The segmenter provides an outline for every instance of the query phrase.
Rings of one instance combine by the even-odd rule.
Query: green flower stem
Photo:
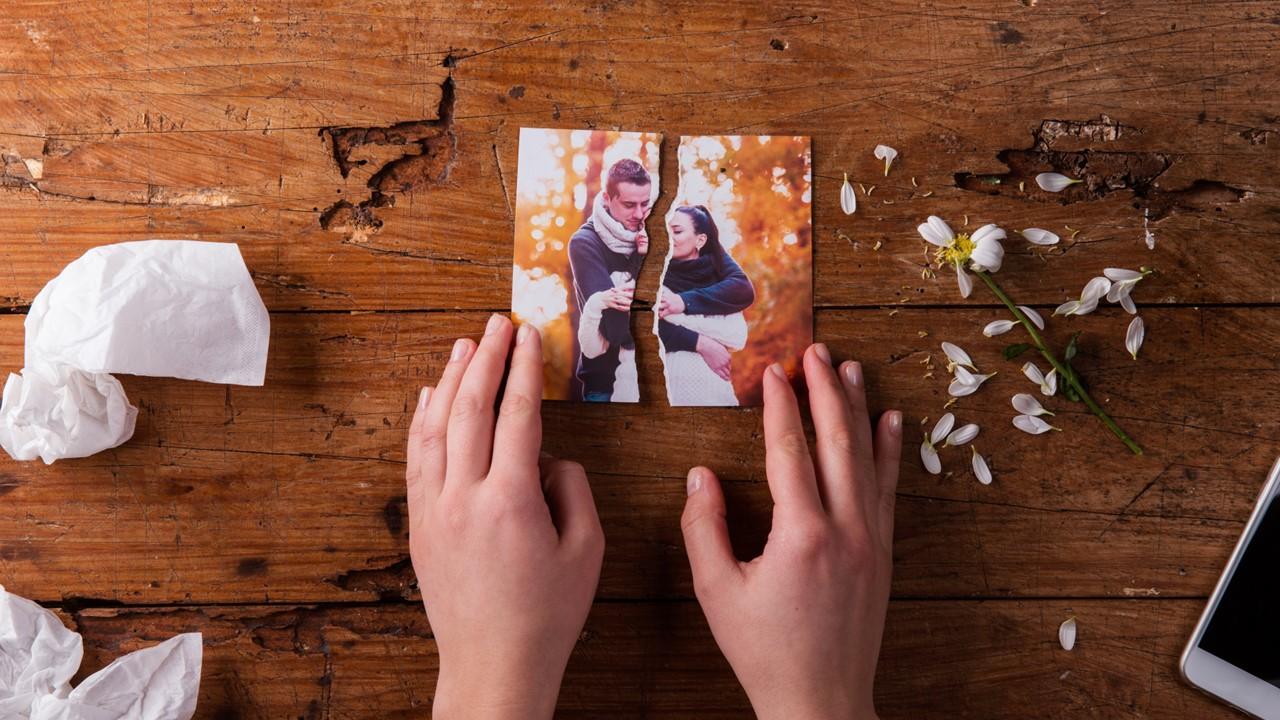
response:
[[[1095,415],[1136,455],[1143,455],[1143,450],[1092,398],[1080,383],[1075,373],[1067,366],[1058,360],[1043,340],[1034,324],[1017,307],[986,271],[973,271],[1004,304],[1027,331],[1041,354],[1073,389]]]

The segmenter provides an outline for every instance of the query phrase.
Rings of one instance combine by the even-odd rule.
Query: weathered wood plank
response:
[[[1173,660],[1201,607],[1200,601],[1000,601],[891,602],[877,682],[877,707],[884,718],[1164,717],[1231,718],[1231,712],[1179,682]],[[205,659],[198,718],[243,717],[421,717],[431,701],[439,659],[422,606],[390,604],[377,607],[217,607],[173,609],[88,609],[64,615],[66,622],[86,636],[86,656],[82,676],[101,667],[119,654],[158,642],[174,633],[200,630],[205,636]],[[714,643],[696,603],[596,604],[567,670],[556,717],[685,717],[740,718],[749,712],[745,697]],[[1074,652],[1057,647],[1057,624],[1074,614],[1081,630]]]

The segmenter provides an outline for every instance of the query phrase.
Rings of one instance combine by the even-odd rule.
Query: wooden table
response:
[[[139,377],[121,378],[140,412],[135,438],[111,452],[49,466],[5,460],[0,471],[0,583],[57,610],[87,641],[85,672],[181,631],[202,630],[206,649],[199,718],[425,717],[432,696],[437,659],[407,554],[402,448],[417,388],[437,376],[455,336],[479,334],[486,314],[508,308],[518,127],[644,128],[666,133],[662,186],[673,190],[679,134],[806,134],[814,136],[816,337],[865,365],[876,408],[903,407],[910,425],[897,511],[894,588],[876,695],[884,716],[906,718],[1231,717],[1178,680],[1175,659],[1238,534],[1277,447],[1279,345],[1276,60],[1280,2],[1114,2],[628,3],[341,2],[230,3],[207,0],[59,3],[13,0],[0,20],[0,288],[3,367],[21,367],[23,313],[44,283],[91,246],[150,237],[238,242],[273,317],[267,385],[254,389]],[[545,409],[548,449],[586,464],[609,541],[598,600],[569,668],[559,706],[562,717],[745,717],[749,708],[694,602],[678,523],[687,466],[705,462],[727,478],[732,520],[744,554],[759,549],[769,522],[758,411],[667,409],[653,337],[640,334],[642,404],[610,407],[552,404]],[[1055,397],[1060,432],[1032,438],[1011,428],[1008,396],[1031,388],[980,328],[1003,313],[982,289],[963,302],[951,277],[921,278],[924,245],[914,227],[932,212],[952,221],[1054,229],[1065,242],[1047,255],[1012,237],[1000,282],[1020,301],[1047,313],[1107,266],[1158,269],[1135,293],[1150,336],[1137,363],[1122,348],[1127,315],[1109,304],[1091,316],[1051,321],[1056,344],[1083,330],[1078,364],[1107,408],[1147,449],[1135,458],[1080,407]],[[967,450],[945,452],[946,475],[926,475],[915,453],[920,417],[936,418],[947,398],[945,372],[922,364],[943,339],[959,343],[999,375],[952,410],[977,423],[997,481],[984,488],[969,472]],[[1088,186],[1053,196],[1033,188],[1034,173],[1057,169],[1085,178]],[[838,210],[841,173],[877,189],[851,218]],[[1073,653],[1058,648],[1057,626],[1074,614],[1081,634]],[[887,179],[870,151],[879,142],[902,152]],[[660,263],[649,262],[638,295],[653,298]]]

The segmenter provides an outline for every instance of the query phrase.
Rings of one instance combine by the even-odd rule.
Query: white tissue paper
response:
[[[71,689],[69,683],[79,667],[83,655],[81,635],[66,628],[55,614],[33,602],[9,593],[0,585],[0,719],[25,718],[32,720],[189,720],[195,713],[201,673],[203,643],[201,633],[182,633],[160,644],[124,655]]]
[[[0,411],[0,444],[15,460],[43,459],[47,464],[61,458],[84,457],[121,444],[132,436],[137,413],[112,373],[173,377],[211,382],[259,386],[263,384],[269,337],[269,317],[236,244],[178,240],[148,240],[97,247],[70,264],[36,296],[25,322],[25,366],[20,375],[9,374]]]

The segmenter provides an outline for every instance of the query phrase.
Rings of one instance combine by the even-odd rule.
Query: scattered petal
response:
[[[937,475],[941,473],[941,463],[935,446],[926,439],[922,444],[920,450],[920,454],[923,465],[928,472],[932,474]]]
[[[1137,311],[1136,306],[1130,295],[1127,292],[1120,297],[1120,303],[1123,309],[1129,314],[1136,315]]]
[[[1042,373],[1034,363],[1028,361],[1022,368],[1024,375],[1034,383],[1038,385],[1042,393],[1047,396],[1051,396],[1056,393],[1057,381],[1056,369],[1051,371],[1047,376]]]
[[[1135,316],[1129,325],[1127,330],[1125,343],[1126,347],[1132,358],[1136,360],[1138,352],[1142,345],[1145,337],[1145,333],[1144,322],[1140,316]]]
[[[955,430],[948,435],[944,445],[954,447],[962,446],[973,440],[979,434],[980,430],[978,424],[969,423]]]
[[[1068,177],[1059,173],[1039,173],[1035,179],[1038,186],[1042,189],[1049,192],[1059,192],[1071,185],[1082,182],[1081,180]]]
[[[1071,651],[1074,647],[1076,641],[1077,629],[1077,622],[1075,617],[1073,616],[1062,623],[1059,628],[1058,637],[1061,647],[1067,651]]]
[[[954,368],[955,378],[948,388],[948,393],[953,397],[960,397],[967,396],[975,392],[992,374],[981,375],[972,373],[963,367],[958,366]]]
[[[952,343],[944,341],[941,345],[942,350],[949,360],[948,367],[949,371],[953,370],[954,366],[962,366],[976,371],[976,367],[968,354],[963,349]]]
[[[1006,333],[1013,328],[1016,323],[1010,320],[998,320],[990,323],[984,327],[983,334],[987,337],[992,337]]]
[[[1013,425],[1018,429],[1029,434],[1038,435],[1053,429],[1057,429],[1038,417],[1029,415],[1018,415],[1013,420]]]
[[[1096,307],[1096,302],[1106,296],[1112,285],[1111,280],[1105,277],[1100,276],[1091,279],[1083,289],[1080,300],[1082,305],[1093,301]]]
[[[1045,326],[1044,321],[1040,314],[1035,310],[1027,306],[1018,305],[1018,309],[1036,325],[1039,330],[1044,330]]]
[[[1056,369],[1052,369],[1045,377],[1045,384],[1041,389],[1042,394],[1049,396],[1056,395],[1058,374]]]
[[[846,215],[850,215],[854,213],[857,207],[856,194],[851,184],[850,184],[846,173],[844,176],[844,181],[841,190],[841,208]]]
[[[1106,268],[1104,271],[1104,276],[1116,283],[1141,280],[1143,276],[1141,272],[1127,269],[1117,268]]]
[[[989,467],[982,455],[977,452],[976,447],[971,446],[972,454],[972,466],[975,476],[982,485],[990,485],[993,480]]]
[[[967,298],[972,294],[973,284],[972,278],[968,275],[960,264],[956,264],[957,280],[960,291],[963,298]]]
[[[1045,409],[1033,395],[1025,393],[1017,393],[1011,400],[1012,405],[1019,413],[1032,416],[1051,415],[1055,414]]]
[[[949,434],[954,426],[955,420],[954,414],[950,413],[946,413],[940,417],[931,432],[929,442],[935,444],[942,442]]]
[[[1039,228],[1028,228],[1021,231],[1021,234],[1030,242],[1034,244],[1043,246],[1054,245],[1060,241],[1060,237],[1056,234],[1050,231]]]
[[[1053,314],[1054,316],[1063,315],[1071,315],[1076,314],[1080,307],[1080,301],[1076,300],[1071,300],[1062,304],[1056,308]]]
[[[897,151],[893,148],[889,146],[880,144],[876,146],[874,150],[874,154],[876,158],[884,160],[884,174],[886,177],[893,161],[898,155]]]

